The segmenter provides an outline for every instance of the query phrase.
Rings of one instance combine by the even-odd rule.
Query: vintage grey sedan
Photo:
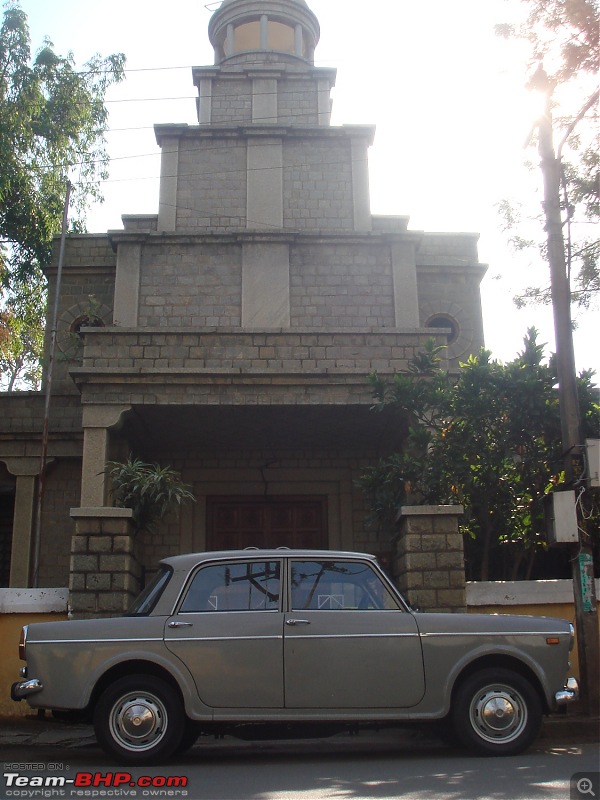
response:
[[[32,707],[52,709],[56,715],[81,714],[93,720],[99,744],[121,763],[144,765],[187,750],[201,734],[232,734],[244,738],[326,734],[346,728],[437,722],[467,747],[482,754],[509,755],[525,750],[537,736],[544,714],[577,697],[577,682],[567,678],[574,628],[565,620],[519,616],[424,613],[411,610],[371,555],[344,552],[254,549],[181,555],[163,560],[157,573],[124,617],[44,623],[24,627],[21,640],[22,680],[11,687],[13,700],[26,699]]]

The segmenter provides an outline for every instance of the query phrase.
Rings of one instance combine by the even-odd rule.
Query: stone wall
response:
[[[354,227],[354,217],[351,148],[350,140],[341,137],[324,140],[316,138],[307,149],[306,140],[285,141],[283,151],[283,227],[303,231],[351,231]]]
[[[141,370],[232,370],[246,374],[250,371],[296,372],[308,377],[311,373],[327,375],[337,372],[355,372],[364,377],[374,370],[391,371],[405,369],[408,361],[421,349],[432,333],[397,330],[351,330],[321,333],[310,330],[248,331],[241,329],[127,330],[114,328],[109,330],[94,329],[87,333],[82,367],[85,371],[130,369],[139,374]]]
[[[351,244],[322,244],[293,246],[290,250],[290,303],[292,328],[313,326],[324,330],[334,327],[395,327],[394,290],[389,246],[374,246],[370,243],[355,243]]]
[[[240,245],[222,243],[213,245],[206,243],[188,244],[173,243],[144,248],[140,286],[139,326],[143,328],[164,327],[175,328],[219,326],[224,327],[239,326],[241,322],[242,249]]]
[[[224,141],[220,137],[184,138],[180,139],[179,168],[177,180],[177,229],[181,231],[194,231],[209,230],[213,233],[233,228],[238,229],[246,227],[247,181],[247,163],[246,140],[231,138]]]
[[[243,78],[238,80],[229,77],[225,80],[217,80],[212,82],[211,104],[212,116],[211,122],[215,125],[230,124],[234,121],[238,124],[250,123],[252,119],[252,80]]]
[[[313,78],[298,79],[291,81],[278,81],[277,87],[278,91],[278,123],[285,125],[318,125],[318,111],[317,88]]]

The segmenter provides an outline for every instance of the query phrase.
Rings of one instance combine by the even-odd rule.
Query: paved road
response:
[[[598,743],[570,741],[559,745],[543,740],[523,756],[507,758],[474,758],[424,737],[408,737],[395,731],[356,737],[340,736],[327,740],[251,743],[205,739],[188,754],[161,766],[126,769],[109,764],[91,737],[67,748],[42,742],[2,745],[3,775],[0,790],[2,800],[16,797],[39,798],[60,796],[81,800],[88,797],[149,798],[184,800],[398,800],[574,800],[600,798]],[[32,780],[37,775],[78,781],[63,787],[56,781],[38,789]],[[590,777],[591,783],[580,784],[580,793],[572,776]],[[131,773],[115,787],[115,774]],[[175,786],[173,779],[187,778],[187,787]],[[144,776],[148,778],[142,787],[137,781]]]

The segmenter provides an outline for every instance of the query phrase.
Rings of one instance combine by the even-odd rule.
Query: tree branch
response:
[[[587,101],[578,114],[568,127],[557,149],[557,160],[561,161],[562,149],[577,125],[585,116],[588,111],[598,100],[600,95],[600,91],[596,90]]]

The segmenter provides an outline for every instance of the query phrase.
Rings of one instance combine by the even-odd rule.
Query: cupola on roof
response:
[[[314,51],[319,39],[320,32],[318,20],[304,0],[225,0],[212,17],[209,24],[209,37],[215,51],[215,65],[233,59],[247,62],[250,56],[255,63],[271,63],[275,60],[299,59],[310,64],[314,63]]]

